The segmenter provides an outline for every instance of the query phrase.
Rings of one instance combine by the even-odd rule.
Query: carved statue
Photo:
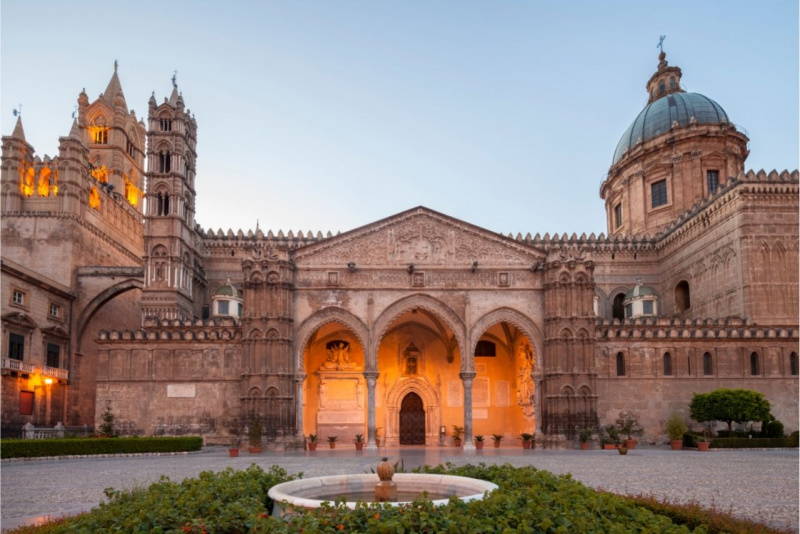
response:
[[[333,344],[328,350],[326,361],[322,365],[323,369],[343,370],[356,369],[356,364],[351,360],[350,351],[350,347],[349,343],[341,342]]]

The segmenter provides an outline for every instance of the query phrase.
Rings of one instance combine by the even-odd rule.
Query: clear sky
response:
[[[500,233],[605,232],[604,204],[597,193],[621,134],[646,103],[645,83],[656,68],[658,36],[666,34],[667,61],[682,68],[684,87],[716,100],[752,137],[747,168],[794,169],[798,167],[798,1],[674,1],[344,2],[1,0],[0,127],[5,136],[13,130],[12,109],[22,102],[26,137],[40,156],[57,154],[58,137],[68,134],[79,91],[85,87],[92,101],[106,88],[116,58],[127,104],[143,117],[152,90],[159,101],[170,94],[173,69],[186,103],[198,120],[197,220],[204,228],[254,229],[258,218],[262,229],[343,231],[422,205]]]

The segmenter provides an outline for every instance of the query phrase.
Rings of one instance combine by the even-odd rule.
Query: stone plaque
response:
[[[195,384],[167,384],[167,398],[192,398],[196,397],[196,389]]]
[[[462,386],[461,381],[457,380],[452,380],[447,382],[447,407],[461,407],[463,395],[462,394]]]
[[[319,424],[353,424],[362,423],[364,419],[364,415],[363,412],[357,411],[342,411],[340,412],[320,412],[318,415],[317,420]]]
[[[478,374],[486,374],[487,372],[487,365],[485,364],[475,364],[475,372]]]
[[[473,407],[490,407],[490,382],[489,378],[475,378],[473,384]]]
[[[508,381],[495,381],[495,388],[496,406],[501,407],[508,407],[510,402],[510,385]]]
[[[484,419],[482,420],[488,419],[488,410],[486,409],[474,409],[472,413],[473,413],[473,419]]]

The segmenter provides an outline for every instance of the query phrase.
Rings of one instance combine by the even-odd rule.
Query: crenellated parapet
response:
[[[640,339],[743,339],[798,339],[798,328],[760,327],[747,318],[737,317],[729,317],[722,319],[687,319],[663,317],[648,317],[621,321],[616,319],[612,320],[597,319],[595,333],[597,340]]]
[[[204,320],[199,319],[195,320],[162,320],[155,317],[148,317],[144,322],[142,330],[102,330],[99,334],[99,341],[103,342],[130,341],[179,341],[188,342],[223,341],[234,341],[239,342],[242,338],[240,321],[231,317],[220,317]]]

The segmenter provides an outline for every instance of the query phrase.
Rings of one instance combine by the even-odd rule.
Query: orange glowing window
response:
[[[32,168],[27,168],[27,170],[23,170],[22,173],[21,182],[20,186],[21,192],[24,196],[29,197],[33,196],[34,190],[35,170]]]
[[[40,170],[38,183],[37,192],[40,197],[48,197],[50,193],[50,184],[51,170],[48,168],[44,168]]]
[[[124,192],[126,200],[133,206],[135,207],[137,206],[142,192],[137,186],[126,177],[125,180],[125,188]]]
[[[100,126],[93,126],[89,127],[92,143],[99,144],[108,144],[108,128]]]
[[[108,183],[108,177],[109,173],[104,164],[100,166],[93,168],[91,171],[92,176],[101,183]]]
[[[58,193],[59,188],[58,185],[58,181],[59,175],[58,170],[55,170],[52,175],[51,186],[51,193],[53,197],[56,197]]]
[[[98,190],[94,187],[91,187],[89,197],[89,206],[94,209],[99,209],[100,205],[100,198]]]

